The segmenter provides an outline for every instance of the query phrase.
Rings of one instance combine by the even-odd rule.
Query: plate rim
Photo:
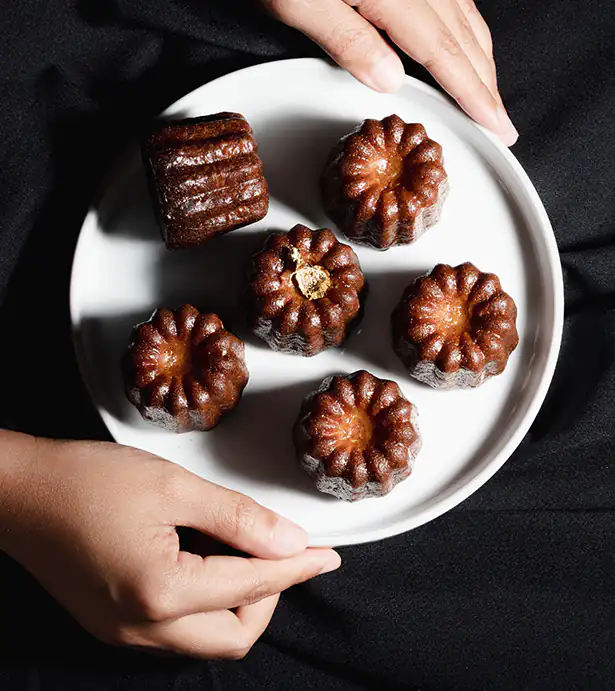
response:
[[[564,323],[564,283],[559,251],[553,228],[541,198],[525,170],[514,155],[497,136],[466,116],[468,122],[482,133],[499,152],[522,186],[538,222],[531,233],[531,237],[541,236],[549,265],[542,277],[550,279],[545,286],[552,300],[550,325],[551,331],[549,346],[536,390],[510,437],[489,463],[461,485],[453,489],[445,498],[423,509],[418,516],[403,517],[386,525],[348,535],[330,534],[310,541],[310,547],[335,547],[373,542],[404,533],[431,522],[463,502],[493,477],[510,458],[526,436],[545,400],[555,372],[562,340]],[[92,216],[96,216],[101,202],[120,169],[121,164],[134,148],[134,143],[119,151],[93,198],[83,219],[75,247],[70,271],[69,306],[73,347],[80,374],[93,406],[113,439],[119,444],[115,418],[99,404],[95,395],[79,327],[83,320],[77,305],[76,278],[80,257],[83,252]],[[319,69],[324,66],[332,70],[341,70],[320,57],[274,60],[260,63],[230,72],[203,84],[177,99],[160,113],[161,118],[181,107],[183,102],[194,98],[197,92],[244,73],[264,72],[287,67],[291,64]],[[406,74],[406,84],[435,98],[459,114],[464,114],[448,96],[416,78]]]

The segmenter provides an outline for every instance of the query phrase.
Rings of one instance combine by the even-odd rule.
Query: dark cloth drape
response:
[[[344,564],[340,572],[289,591],[284,597],[266,635],[245,660],[235,663],[202,663],[154,658],[102,646],[81,631],[29,576],[7,558],[0,560],[0,689],[32,691],[200,691],[204,689],[388,689],[521,691],[615,688],[615,580],[615,278],[615,194],[612,181],[615,152],[615,14],[610,0],[579,3],[573,0],[489,0],[479,4],[493,31],[502,93],[522,137],[513,149],[539,190],[552,220],[565,269],[567,312],[563,345],[556,376],[546,403],[519,451],[486,486],[451,513],[413,532],[375,544],[342,549]],[[308,40],[273,22],[247,1],[169,0],[5,0],[0,11],[0,119],[0,425],[53,437],[108,438],[79,381],[68,328],[67,291],[72,251],[83,215],[109,165],[143,124],[166,105],[203,82],[237,68],[272,59],[320,54]],[[408,61],[408,72],[428,78]]]

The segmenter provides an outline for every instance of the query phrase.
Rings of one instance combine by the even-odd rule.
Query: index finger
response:
[[[172,619],[195,613],[230,609],[253,604],[305,581],[338,568],[341,562],[339,555],[331,549],[308,549],[298,556],[281,560],[219,556],[209,556],[203,559],[197,555],[180,552],[175,572],[169,575],[171,586],[164,589],[165,597],[153,619],[160,620]]]
[[[369,20],[384,28],[393,41],[412,58],[426,67],[440,84],[474,120],[499,135],[505,144],[512,146],[518,135],[501,102],[495,99],[478,75],[464,51],[449,29],[429,4],[424,0],[414,0],[411,4],[404,0],[387,0],[377,5],[367,1],[356,3],[360,12]]]
[[[254,556],[269,559],[277,559],[286,558],[303,552],[307,546],[308,536],[304,529],[291,521],[264,507],[245,495],[222,487],[209,482],[188,471],[181,473],[180,485],[181,500],[176,502],[176,521],[178,525],[195,529],[239,550]]]

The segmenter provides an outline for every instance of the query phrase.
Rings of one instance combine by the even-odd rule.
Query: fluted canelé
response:
[[[349,245],[339,242],[330,229],[312,230],[299,224],[287,233],[275,233],[268,237],[262,250],[254,256],[244,292],[248,320],[254,333],[267,342],[273,350],[313,356],[328,348],[342,345],[351,331],[361,320],[366,293],[366,283],[357,256]]]
[[[448,178],[444,168],[441,145],[429,138],[422,124],[407,124],[396,114],[380,120],[368,119],[343,138],[332,151],[321,178],[321,187],[324,206],[328,215],[349,239],[381,249],[412,243],[439,220],[443,204],[448,192]]]
[[[417,412],[415,406],[405,398],[396,382],[380,379],[363,370],[346,376],[340,375],[327,378],[316,391],[305,398],[294,431],[295,444],[300,463],[315,482],[318,490],[348,501],[354,501],[369,497],[382,497],[411,474],[413,462],[421,447],[421,439],[417,425]]]
[[[245,361],[243,341],[225,329],[219,317],[212,313],[203,313],[190,305],[185,305],[175,311],[164,308],[157,309],[149,320],[135,327],[129,347],[122,363],[127,397],[139,410],[144,419],[172,431],[183,432],[195,430],[206,431],[217,425],[224,414],[235,408],[250,377]]]
[[[517,309],[513,298],[502,290],[499,278],[495,274],[482,272],[469,262],[455,267],[440,263],[428,274],[417,279],[406,289],[392,316],[393,346],[401,360],[413,377],[436,388],[471,388],[479,386],[488,378],[504,371],[510,355],[518,345],[519,339],[516,325]]]
[[[199,244],[215,236],[260,220],[267,214],[269,200],[267,184],[263,174],[263,165],[258,153],[258,147],[250,126],[241,114],[223,112],[208,116],[166,123],[152,132],[143,145],[143,157],[148,175],[153,203],[166,247],[171,249]]]

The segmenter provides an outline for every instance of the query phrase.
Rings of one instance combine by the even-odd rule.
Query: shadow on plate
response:
[[[146,177],[137,145],[133,145],[119,160],[109,177],[110,185],[105,186],[106,195],[99,207],[99,223],[102,230],[107,234],[141,241],[163,243],[154,213],[149,193]]]
[[[392,378],[397,379],[408,376],[392,348],[391,325],[391,315],[407,285],[425,271],[404,271],[366,272],[366,278],[369,285],[364,318],[357,330],[349,338],[344,345],[344,351],[365,359],[369,363],[389,372]]]
[[[106,315],[85,317],[76,334],[75,340],[78,356],[83,364],[84,376],[88,385],[95,394],[94,401],[119,421],[124,421],[134,418],[135,410],[125,397],[121,368],[121,359],[128,346],[133,326],[150,318],[152,310],[146,309],[139,312],[131,312],[120,315]]]
[[[317,492],[308,476],[301,468],[295,456],[292,431],[304,397],[318,387],[322,380],[318,379],[287,386],[251,392],[248,388],[237,408],[214,431],[202,437],[207,451],[215,462],[228,471],[261,483],[289,487],[311,495]]]
[[[528,369],[534,371],[528,362],[532,358],[528,348],[522,355],[524,362],[517,370],[513,382],[509,384],[510,390],[506,403],[502,407],[502,411],[495,421],[491,430],[475,453],[461,469],[448,482],[449,494],[455,491],[470,481],[471,477],[479,472],[492,461],[495,456],[509,439],[509,433],[515,431],[520,421],[517,417],[527,409],[527,403],[523,406],[523,399],[528,395],[524,392],[528,385]],[[500,377],[506,377],[510,375],[505,371],[503,374],[489,379],[481,387],[498,386]],[[481,407],[478,403],[474,412],[478,417],[481,413]],[[441,395],[450,395],[448,391],[441,390]],[[511,457],[512,461],[518,449],[514,449]],[[528,439],[526,435],[521,444],[526,443]],[[446,499],[446,495],[439,498],[441,502]]]
[[[326,217],[320,200],[319,179],[330,151],[340,138],[352,130],[359,122],[342,119],[334,119],[329,116],[308,115],[300,111],[283,116],[271,118],[258,127],[255,133],[259,144],[259,153],[262,159],[271,197],[306,218],[314,227],[326,225]]]
[[[296,211],[298,222],[303,216],[316,226],[327,224],[320,200],[319,179],[330,150],[340,138],[354,128],[358,122],[295,113],[284,117],[272,118],[258,128],[257,136],[260,155],[263,161],[271,198]],[[107,233],[143,241],[161,241],[157,222],[153,211],[146,178],[138,146],[134,144],[118,162],[109,178],[114,184],[99,211],[99,221],[102,228]],[[233,238],[240,230],[227,235]]]
[[[203,245],[184,250],[164,251],[159,252],[155,273],[158,304],[176,308],[187,301],[203,311],[212,311],[218,314],[228,328],[245,340],[261,347],[261,340],[253,337],[247,326],[240,296],[252,255],[261,249],[267,236],[278,229],[272,228],[260,231],[240,230],[211,240]]]

